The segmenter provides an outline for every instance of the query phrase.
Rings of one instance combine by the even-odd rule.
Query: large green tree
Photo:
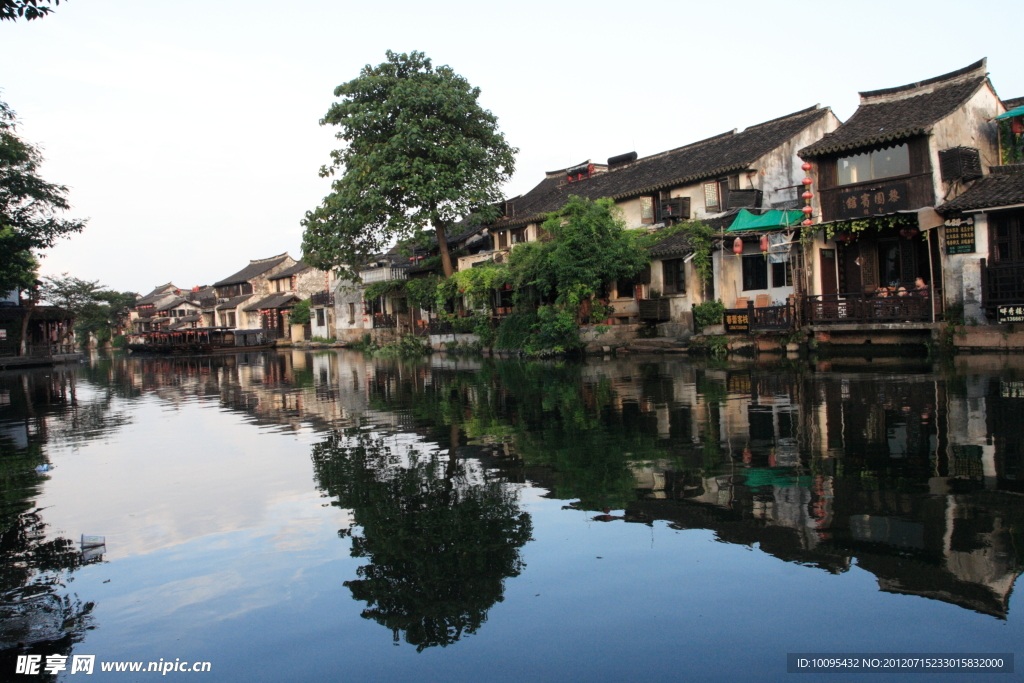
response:
[[[423,52],[397,54],[388,50],[386,61],[376,66],[365,66],[358,77],[337,87],[333,94],[342,100],[333,104],[320,124],[339,126],[337,136],[346,146],[331,153],[332,163],[321,168],[321,177],[334,177],[331,193],[301,221],[305,229],[303,245],[304,259],[318,267],[354,271],[354,267],[398,240],[419,238],[430,228],[436,237],[446,278],[454,272],[447,246],[448,231],[456,221],[475,211],[487,214],[488,208],[502,200],[501,186],[512,177],[517,149],[509,146],[498,128],[496,117],[478,103],[480,91],[446,65],[435,68]]]
[[[82,230],[86,221],[61,218],[58,214],[70,208],[67,198],[68,190],[65,186],[52,184],[42,179],[38,174],[42,159],[39,149],[21,139],[16,129],[16,115],[5,102],[0,102],[0,292],[7,292],[16,288],[31,288],[34,284],[34,253],[52,247],[59,238]]]

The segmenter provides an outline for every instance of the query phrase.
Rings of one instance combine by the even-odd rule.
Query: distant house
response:
[[[31,359],[43,362],[70,359],[75,352],[74,320],[68,311],[54,306],[26,305],[31,302],[22,302],[20,291],[14,290],[0,295],[0,368],[10,364],[22,364]],[[22,330],[27,315],[28,324],[23,345]]]
[[[276,310],[283,316],[285,311],[299,300],[311,300],[311,336],[332,339],[335,335],[334,329],[333,294],[334,279],[331,273],[315,269],[300,260],[293,265],[267,278],[274,295],[254,305],[256,310],[270,310],[271,305],[277,306]],[[292,294],[294,298],[285,300],[284,294]]]
[[[129,312],[129,323],[135,333],[142,333],[156,331],[170,322],[157,315],[158,308],[171,301],[181,297],[181,290],[171,282],[167,284],[155,287],[152,291],[136,300],[135,305]]]
[[[214,325],[236,329],[266,329],[277,336],[282,334],[281,309],[277,308],[282,302],[273,301],[275,308],[251,308],[274,293],[269,277],[294,265],[296,261],[286,253],[273,257],[252,260],[246,267],[214,284],[215,297],[205,297],[201,303],[202,315],[211,317]]]

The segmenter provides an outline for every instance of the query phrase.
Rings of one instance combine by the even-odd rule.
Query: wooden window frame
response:
[[[686,275],[685,260],[680,258],[678,259],[666,259],[662,261],[662,280],[663,294],[686,294],[687,290],[686,285]]]
[[[657,222],[657,202],[655,197],[651,196],[639,196],[640,206],[640,212],[641,224],[653,224]],[[648,207],[644,205],[649,205],[649,216],[645,214]]]
[[[757,291],[769,289],[768,282],[768,266],[767,261],[762,254],[741,255],[742,263],[741,281],[742,287],[742,291]],[[758,281],[750,283],[755,286],[748,286],[748,269],[755,272],[751,272],[751,280],[757,279]],[[764,286],[756,286],[756,285],[763,281]]]

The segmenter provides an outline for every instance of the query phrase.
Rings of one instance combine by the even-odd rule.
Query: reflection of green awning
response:
[[[803,212],[794,210],[771,210],[762,215],[754,215],[745,209],[741,209],[732,224],[727,231],[763,230],[795,226],[803,219]]]
[[[1024,116],[1024,106],[1020,106],[1010,110],[1005,113],[995,117],[998,120],[1012,118],[1020,116]]]

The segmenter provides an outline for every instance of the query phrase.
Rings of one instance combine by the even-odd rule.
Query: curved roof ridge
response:
[[[867,99],[920,89],[928,86],[959,79],[966,76],[979,75],[986,75],[987,58],[983,57],[981,60],[962,68],[949,73],[916,82],[894,87],[868,91],[859,92],[861,99]]]

